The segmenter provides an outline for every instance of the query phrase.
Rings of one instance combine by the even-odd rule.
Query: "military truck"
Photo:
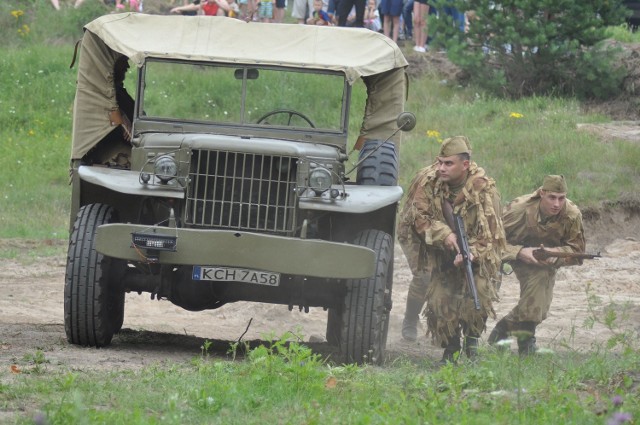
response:
[[[406,61],[398,46],[383,35],[364,29],[245,22],[223,17],[150,15],[126,13],[105,15],[87,24],[79,47],[71,158],[72,208],[64,297],[65,330],[69,343],[87,346],[106,347],[123,325],[126,292],[144,292],[190,311],[213,309],[238,301],[273,303],[299,309],[322,308],[328,310],[326,339],[337,348],[343,362],[382,362],[384,358],[393,283],[394,229],[397,206],[403,192],[398,183],[398,152],[401,134],[415,125],[415,117],[404,109],[407,90]],[[358,134],[349,139],[349,121],[353,84],[361,82],[366,86]],[[117,85],[131,87],[131,112],[123,111]],[[126,85],[117,76],[131,64]]]

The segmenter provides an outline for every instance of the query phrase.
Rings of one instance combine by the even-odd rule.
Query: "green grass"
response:
[[[4,88],[0,108],[0,238],[66,238],[69,216],[70,193],[68,171],[73,101],[75,86],[74,72],[68,66],[72,49],[33,45],[23,50],[0,49],[0,85]]]
[[[481,360],[475,363],[465,361],[438,369],[428,361],[399,360],[383,368],[370,366],[332,365],[303,345],[275,340],[270,347],[264,345],[251,350],[245,359],[233,361],[209,358],[206,348],[190,362],[167,365],[153,365],[142,369],[116,372],[50,372],[46,353],[39,350],[16,362],[22,373],[14,376],[10,385],[0,383],[0,404],[5,411],[15,412],[19,423],[30,423],[33,417],[46,417],[46,423],[173,424],[198,423],[251,424],[255,423],[358,424],[602,424],[617,411],[639,417],[637,369],[640,363],[637,350],[629,349],[614,354],[608,351],[551,353],[525,358],[483,349]],[[17,413],[19,406],[29,406],[26,413]],[[612,399],[617,396],[622,404]]]
[[[568,181],[570,198],[582,206],[596,204],[604,200],[616,200],[624,193],[632,192],[639,182],[640,172],[640,146],[636,143],[621,141],[604,143],[593,135],[577,130],[576,124],[609,121],[603,116],[583,114],[578,101],[555,98],[529,98],[516,101],[499,100],[477,93],[471,88],[464,89],[439,86],[432,79],[413,82],[413,88],[407,109],[419,112],[419,121],[415,130],[406,137],[401,154],[402,185],[406,185],[416,170],[434,160],[439,150],[439,141],[446,137],[462,134],[470,138],[473,150],[473,159],[495,178],[504,202],[539,187],[545,174],[564,174]]]
[[[615,27],[609,27],[606,32],[608,37],[616,40],[621,42],[630,43],[640,43],[640,32],[637,31],[635,32],[630,31],[626,24]]]

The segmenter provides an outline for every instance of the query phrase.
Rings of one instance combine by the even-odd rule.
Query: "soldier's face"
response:
[[[557,215],[561,211],[564,206],[566,202],[566,193],[561,193],[546,191],[542,190],[540,193],[541,196],[540,207],[541,212],[546,216],[552,216]]]
[[[438,176],[441,181],[445,182],[451,186],[457,186],[463,182],[469,167],[469,160],[464,160],[457,155],[446,157],[438,157]]]

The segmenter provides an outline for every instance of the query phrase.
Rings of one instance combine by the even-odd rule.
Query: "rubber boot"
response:
[[[461,349],[460,344],[460,338],[457,336],[451,338],[448,344],[444,345],[445,350],[444,350],[442,359],[439,361],[440,366],[444,366],[448,363],[456,364]]]
[[[500,322],[499,320],[490,334],[488,340],[489,345],[494,345],[499,341],[507,339],[509,335],[508,334],[507,324],[505,320],[501,318]]]
[[[424,302],[413,298],[407,298],[405,314],[402,326],[402,337],[406,340],[411,341],[415,341],[417,338],[417,327],[419,319],[419,315],[421,312]]]

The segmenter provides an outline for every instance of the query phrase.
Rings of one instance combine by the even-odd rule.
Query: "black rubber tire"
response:
[[[113,336],[122,326],[124,318],[124,291],[120,286],[117,278],[122,275],[118,272],[123,265],[121,261],[104,256],[95,250],[97,229],[100,225],[117,222],[115,210],[110,206],[102,204],[90,204],[82,207],[77,215],[70,238],[67,259],[64,294],[64,317],[67,339],[70,343],[85,346],[103,347],[110,344]]]
[[[367,229],[358,234],[353,243],[372,249],[376,255],[376,270],[374,276],[364,279],[351,279],[347,281],[347,292],[341,307],[336,309],[329,309],[329,313],[327,329],[327,341],[339,346],[341,355],[345,363],[366,363],[381,364],[384,360],[389,322],[390,304],[393,273],[393,242],[390,235],[382,231],[374,229]]]
[[[396,186],[398,182],[398,172],[399,168],[398,157],[394,143],[387,141],[377,151],[366,158],[358,167],[356,180],[357,184],[362,185]],[[359,154],[359,161],[364,158],[377,148],[381,141],[373,140],[367,140]]]
[[[329,344],[335,346],[339,346],[341,341],[342,319],[342,308],[329,308],[328,311],[327,324],[326,335],[326,339]]]

